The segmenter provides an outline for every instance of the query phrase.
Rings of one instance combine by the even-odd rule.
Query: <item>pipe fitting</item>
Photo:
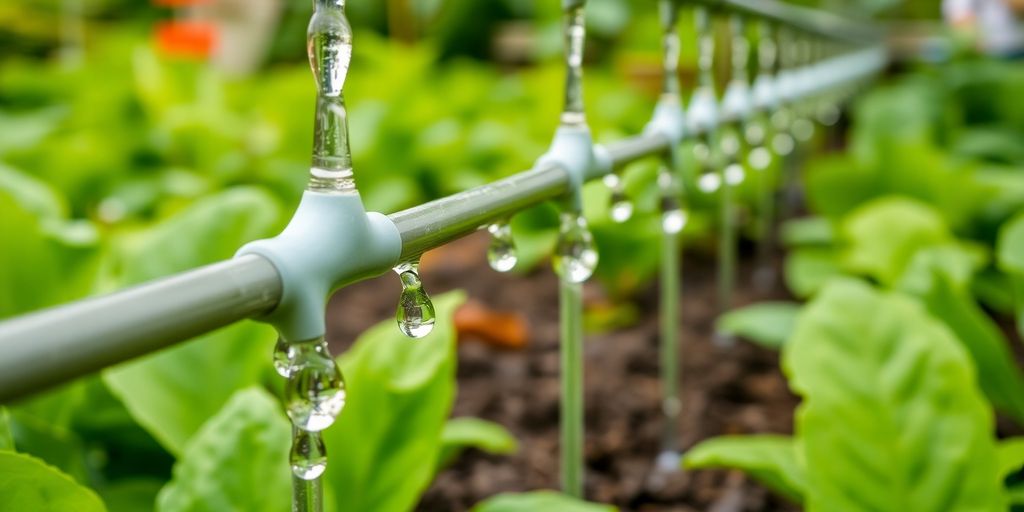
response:
[[[257,254],[269,260],[280,274],[282,282],[282,297],[276,309],[258,320],[273,325],[286,342],[309,340],[324,335],[326,302],[329,294],[339,287],[386,272],[399,261],[402,245],[400,233],[388,216],[374,212],[366,213],[359,194],[339,194],[305,191],[298,207],[287,227],[277,237],[252,242],[242,247],[235,255]]]
[[[745,80],[732,80],[728,85],[722,101],[722,115],[725,119],[736,120],[742,120],[750,115],[752,104],[752,96],[751,89]]]
[[[612,169],[612,159],[605,147],[593,143],[589,128],[585,125],[576,126],[564,125],[557,129],[549,150],[538,159],[534,168],[552,165],[560,167],[567,172],[569,179],[569,207],[578,212],[582,210],[582,187],[587,180],[610,173]]]
[[[682,142],[686,134],[686,117],[679,97],[675,95],[662,95],[655,107],[652,118],[644,128],[644,134],[660,134],[668,140],[672,151]]]
[[[701,131],[708,132],[712,131],[717,127],[719,120],[718,104],[713,90],[709,87],[700,87],[694,92],[687,110],[687,123],[690,134]]]

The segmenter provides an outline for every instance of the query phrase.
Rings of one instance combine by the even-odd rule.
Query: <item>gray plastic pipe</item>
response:
[[[68,304],[0,322],[0,403],[6,403],[67,381],[198,336],[246,318],[257,317],[273,309],[281,298],[282,281],[273,265],[261,256],[249,255],[147,283],[112,294]],[[559,167],[549,166],[514,174],[504,179],[389,215],[401,234],[403,259],[448,243],[494,221],[565,193],[569,186],[568,173]],[[820,83],[801,88],[800,96],[812,96],[848,82],[864,78],[880,70],[887,62],[885,50],[877,46],[839,57]],[[641,135],[605,145],[615,168],[646,157],[660,154],[667,150],[670,142],[662,135]]]

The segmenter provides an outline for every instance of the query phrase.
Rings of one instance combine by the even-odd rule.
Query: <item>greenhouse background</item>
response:
[[[0,510],[107,511],[781,511],[935,511],[1024,510],[1024,221],[1024,2],[1013,0],[898,1],[654,0],[151,0],[13,0],[0,10]],[[326,161],[349,158],[359,210],[315,243],[285,247],[300,262],[342,260],[337,275],[318,275],[331,300],[293,311],[293,282],[270,246],[251,242],[294,235]],[[209,302],[194,307],[160,284],[179,273],[210,289],[237,278],[216,265],[250,265],[262,257],[280,284],[259,291],[237,283],[213,296],[248,305],[254,313],[232,318]],[[581,178],[556,133],[589,133]],[[382,223],[398,247],[356,237],[352,218]],[[316,337],[296,336],[293,315],[325,321]],[[97,342],[98,325],[133,326]],[[582,64],[582,98],[573,97],[575,64]]]

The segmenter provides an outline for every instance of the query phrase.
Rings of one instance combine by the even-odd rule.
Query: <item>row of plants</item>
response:
[[[35,60],[6,59],[0,83],[0,135],[0,225],[13,251],[0,251],[0,318],[120,288],[230,257],[245,242],[277,233],[298,201],[308,167],[312,84],[304,63],[283,63],[250,79],[227,79],[200,65],[167,61],[139,42],[142,29],[131,26],[110,30],[93,42],[84,67],[70,70]],[[288,504],[287,423],[280,406],[281,388],[269,362],[274,332],[256,323],[242,323],[0,410],[0,470],[11,484],[0,491],[0,508],[16,510],[57,509],[128,511],[281,510]],[[347,89],[359,186],[368,208],[388,212],[481,184],[528,167],[545,148],[557,119],[562,68],[558,62],[507,75],[470,61],[443,59],[439,45],[402,46],[362,33]],[[462,298],[457,292],[437,299],[440,329],[413,345],[396,333],[390,320],[364,334],[340,360],[349,390],[345,413],[324,436],[333,456],[325,477],[329,509],[399,511],[412,509],[436,473],[468,446],[502,454],[515,450],[515,440],[500,426],[471,418],[449,418],[455,391],[455,336],[449,319]],[[610,221],[607,190],[600,184],[587,185],[584,202],[603,260],[597,276],[610,295],[621,298],[643,287],[658,269],[660,228],[654,161],[631,168],[624,177],[637,212],[625,225]],[[655,99],[623,83],[612,66],[588,72],[589,119],[594,132],[608,141],[641,131]],[[524,272],[536,267],[555,245],[556,210],[544,205],[517,216],[512,223]],[[496,497],[477,506],[477,511],[607,509],[544,492]],[[708,241],[719,210],[713,197],[700,193],[688,174],[687,201],[692,210],[684,237],[691,246]],[[757,179],[740,186],[744,207],[756,216]],[[822,227],[809,222],[798,236],[810,239]],[[657,40],[649,40],[650,61],[656,63]]]
[[[719,327],[781,350],[782,367],[793,391],[803,399],[795,415],[793,436],[764,434],[709,439],[687,452],[686,468],[733,467],[741,470],[809,510],[1003,510],[1024,505],[1020,475],[1024,462],[1024,438],[1016,437],[1024,423],[1024,375],[1014,355],[1022,333],[1021,265],[1024,252],[1024,163],[1018,142],[1024,132],[1024,113],[1014,98],[1024,70],[1019,64],[969,60],[938,69],[921,70],[868,94],[856,107],[848,152],[814,160],[806,169],[803,181],[810,216],[788,222],[781,231],[786,246],[785,277],[790,292],[808,303],[764,303],[736,311],[720,319]]]
[[[111,30],[94,41],[83,67],[71,70],[45,61],[6,58],[0,86],[0,225],[9,251],[0,251],[0,319],[128,286],[228,258],[244,243],[278,233],[301,194],[308,166],[312,82],[304,63],[285,64],[249,79],[228,79],[201,65],[165,60],[140,41],[138,26]],[[290,435],[281,404],[282,388],[270,364],[275,333],[265,326],[247,321],[0,409],[0,510],[286,510],[290,493],[287,453]],[[353,145],[360,189],[369,208],[389,212],[526,169],[545,148],[560,109],[560,98],[549,93],[564,78],[558,61],[509,76],[467,60],[441,64],[438,51],[429,44],[407,47],[363,34],[349,86]],[[340,360],[349,390],[344,415],[324,436],[333,456],[325,477],[328,509],[411,511],[435,474],[468,446],[499,454],[515,451],[516,441],[500,426],[473,418],[449,418],[455,391],[455,338],[450,317],[463,297],[457,293],[437,298],[440,329],[412,345],[388,321],[364,334]],[[598,69],[588,75],[588,91],[597,107],[589,113],[595,132],[612,139],[641,130],[655,99],[624,87],[613,71]],[[657,194],[636,194],[639,215],[624,228],[607,220],[607,191],[599,184],[586,189],[601,248],[636,247],[657,255]],[[544,205],[516,217],[514,224],[523,272],[533,268],[550,253],[555,241],[557,210]],[[499,496],[478,505],[479,511],[605,509],[546,492]],[[655,272],[656,256],[634,262],[620,249],[618,259],[609,248],[601,274],[610,288],[634,289]],[[649,168],[628,180],[637,193]]]

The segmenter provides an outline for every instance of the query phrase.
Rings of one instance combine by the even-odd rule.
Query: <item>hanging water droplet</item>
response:
[[[819,105],[817,113],[817,119],[822,125],[831,127],[837,124],[841,117],[841,111],[837,105],[829,101],[826,101]]]
[[[733,163],[725,168],[724,173],[725,181],[728,185],[733,186],[739,185],[745,179],[745,171],[741,164]]]
[[[762,171],[768,169],[771,163],[772,156],[766,147],[756,147],[748,154],[748,162],[753,170]]]
[[[706,172],[698,178],[698,188],[703,192],[707,194],[711,194],[717,191],[721,186],[721,178],[720,174],[713,172]]]
[[[815,131],[814,125],[810,120],[801,117],[793,121],[791,128],[792,133],[796,140],[800,142],[808,142],[813,138]]]
[[[622,223],[628,221],[632,216],[634,209],[633,203],[630,200],[625,192],[622,180],[619,176],[613,173],[608,173],[602,179],[603,183],[610,189],[610,216],[612,220],[618,223]]]
[[[304,430],[314,432],[322,430],[332,424],[345,405],[346,395],[344,380],[340,369],[329,353],[323,338],[292,344],[292,367],[290,376],[285,389],[285,402],[288,415],[295,426]]]
[[[660,199],[662,230],[668,234],[676,234],[682,231],[688,219],[688,215],[682,208],[680,198],[681,192],[679,184],[672,170],[672,162],[671,157],[667,156],[662,160],[662,166],[659,170],[657,181],[661,194]]]
[[[634,209],[633,203],[629,199],[624,192],[613,192],[611,200],[612,202],[610,212],[611,218],[618,223],[623,223],[629,220],[632,216]]]
[[[678,201],[673,198],[662,198],[662,228],[665,233],[672,234],[678,234],[684,229],[688,219],[688,215],[681,207]]]
[[[353,193],[355,189],[348,132],[347,111],[344,100],[343,89],[352,57],[352,31],[344,11],[344,2],[332,0],[316,0],[314,4],[315,9],[307,30],[307,52],[311,69],[317,86],[317,97],[314,127],[314,142],[308,189],[328,193]]]
[[[498,222],[487,227],[492,237],[487,253],[488,263],[493,270],[500,272],[507,272],[512,270],[518,261],[518,257],[510,225],[506,222]]]
[[[747,143],[751,146],[759,146],[764,143],[766,136],[766,132],[765,128],[761,122],[750,122],[745,129],[744,136]]]
[[[561,119],[562,125],[571,126],[584,125],[586,121],[584,110],[583,85],[582,81],[583,71],[582,67],[585,41],[585,31],[584,2],[575,2],[567,7],[565,14],[565,25],[564,29],[565,53],[567,76],[565,84],[564,103]]]
[[[324,442],[320,432],[310,432],[297,428],[293,428],[293,437],[289,460],[292,472],[296,477],[306,480],[313,480],[319,477],[325,472],[327,465],[327,455]]]
[[[776,154],[782,156],[786,156],[793,152],[795,148],[795,143],[792,136],[786,133],[778,133],[773,137],[772,146]]]
[[[435,321],[435,310],[430,298],[423,289],[418,272],[418,263],[404,263],[393,270],[399,274],[403,288],[396,314],[396,320],[401,331],[406,335],[413,338],[421,338],[427,335],[432,331]]]
[[[291,375],[292,364],[291,355],[291,347],[284,339],[279,337],[275,345],[273,355],[273,364],[276,371],[280,376],[287,378]]]
[[[592,235],[583,216],[574,212],[563,212],[561,216],[561,223],[559,237],[555,253],[553,257],[553,265],[556,272],[570,282],[581,283],[587,280],[592,275],[598,264],[598,254],[595,247]]]

